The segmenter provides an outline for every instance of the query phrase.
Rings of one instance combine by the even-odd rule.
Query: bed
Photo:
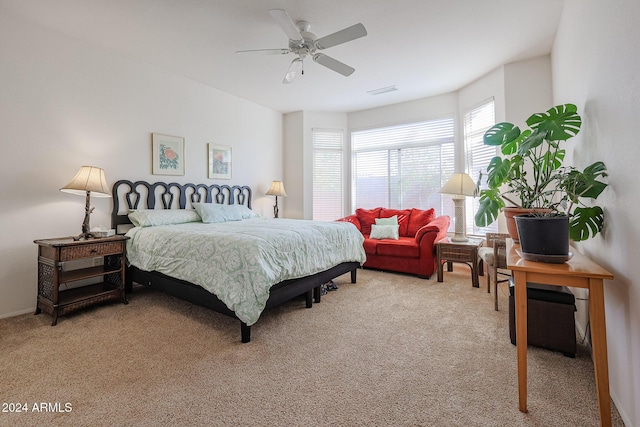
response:
[[[247,186],[188,184],[120,180],[113,185],[112,229],[131,238],[127,242],[126,289],[131,292],[134,283],[152,287],[177,297],[236,318],[240,321],[242,343],[251,341],[251,325],[255,324],[263,310],[304,294],[307,308],[321,301],[321,285],[350,271],[352,284],[356,282],[356,270],[366,260],[360,234],[351,224],[327,223],[314,221],[260,218],[251,211],[252,190]]]

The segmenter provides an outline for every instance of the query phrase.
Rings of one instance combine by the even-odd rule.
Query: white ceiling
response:
[[[502,64],[550,53],[564,0],[179,0],[0,0],[0,7],[29,20],[66,34],[163,68],[280,112],[290,112],[299,110],[349,112],[456,91]],[[281,82],[294,55],[235,54],[237,50],[288,47],[288,38],[267,11],[274,8],[285,9],[295,21],[305,20],[311,23],[311,32],[321,37],[360,22],[367,28],[368,36],[322,51],[328,55],[355,68],[356,72],[347,78],[307,59],[304,76],[289,86]],[[374,96],[366,92],[395,84],[397,91]]]

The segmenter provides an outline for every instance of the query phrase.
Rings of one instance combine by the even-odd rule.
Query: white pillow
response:
[[[202,221],[199,215],[195,210],[181,209],[142,209],[140,210],[133,210],[128,213],[128,217],[135,226],[141,227],[167,225]]]
[[[202,219],[202,222],[207,223],[217,223],[231,221],[238,221],[243,219],[242,213],[233,205],[227,205],[215,203],[193,203],[193,206]]]
[[[394,216],[386,218],[376,218],[374,222],[378,225],[398,225],[398,220],[397,215],[394,215]]]
[[[241,215],[243,219],[245,219],[256,218],[260,216],[247,207],[243,205],[231,205],[232,207],[238,211]]]
[[[371,227],[371,232],[369,237],[373,239],[390,239],[399,240],[399,225],[379,225],[373,224]]]

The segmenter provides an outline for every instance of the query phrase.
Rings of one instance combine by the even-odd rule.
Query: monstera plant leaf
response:
[[[575,135],[580,131],[581,123],[581,118],[577,111],[576,105],[572,104],[565,104],[556,106],[548,110],[544,113],[535,113],[527,119],[527,125],[532,129],[544,133],[546,138],[552,141],[567,140]]]
[[[501,146],[506,142],[510,142],[515,140],[521,135],[520,129],[516,126],[511,123],[503,122],[497,124],[493,126],[484,134],[483,139],[483,144],[491,146]]]
[[[575,241],[582,241],[594,236],[602,230],[604,219],[604,212],[600,207],[596,206],[594,207],[576,207],[570,219],[570,238]]]
[[[510,172],[511,168],[511,161],[508,159],[503,159],[499,157],[494,157],[490,162],[487,168],[488,176],[488,183],[490,187],[495,188],[499,187],[507,178]]]
[[[554,152],[546,152],[542,159],[543,161],[543,167],[548,168],[552,170],[555,170],[561,167],[566,153],[565,149],[560,149]]]
[[[543,144],[546,140],[546,133],[539,131],[534,132],[528,131],[530,135],[525,139],[521,143],[518,147],[518,154],[524,156],[528,155],[530,151],[538,147]]]
[[[482,191],[479,201],[479,206],[475,216],[475,223],[480,227],[484,227],[489,224],[490,224],[496,220],[500,211],[505,205],[498,190],[499,189],[487,189]]]
[[[580,197],[596,199],[608,185],[598,179],[603,178],[608,176],[606,167],[603,162],[598,161],[589,166],[582,172],[571,167],[564,180],[560,184],[563,189],[568,195],[568,199],[576,203]]]

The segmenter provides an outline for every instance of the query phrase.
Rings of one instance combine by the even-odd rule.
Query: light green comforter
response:
[[[266,304],[271,286],[282,281],[311,275],[328,269],[342,262],[366,262],[362,235],[352,224],[345,222],[325,222],[300,220],[256,218],[212,224],[198,222],[164,226],[138,227],[131,229],[127,234],[130,238],[127,242],[127,257],[130,264],[146,271],[157,271],[178,279],[185,280],[203,287],[214,294],[232,310],[240,320],[251,326],[257,321]]]

